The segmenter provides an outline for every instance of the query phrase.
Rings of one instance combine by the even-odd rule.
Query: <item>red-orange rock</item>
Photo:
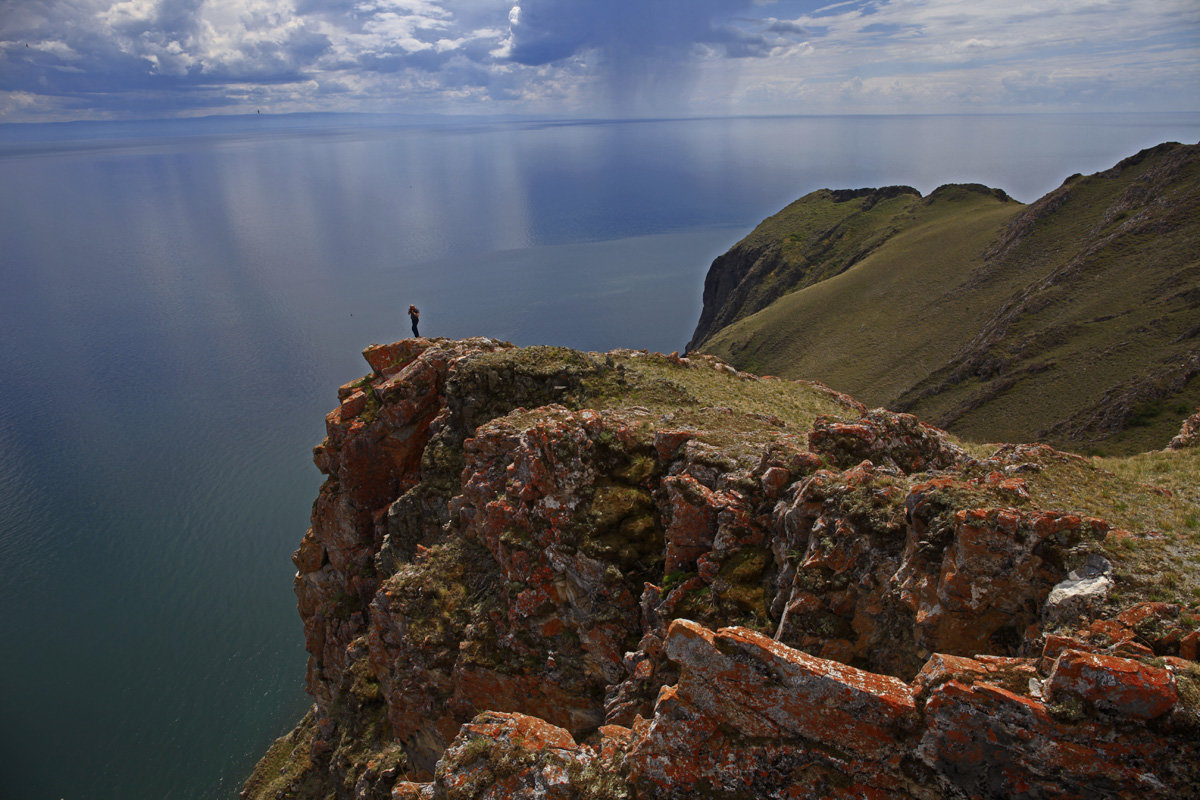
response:
[[[694,571],[698,557],[712,549],[717,532],[719,513],[736,504],[737,500],[726,493],[716,492],[703,485],[689,474],[665,477],[662,482],[667,498],[668,509],[665,515],[666,533],[665,574]]]
[[[421,339],[368,348],[364,355],[374,371],[369,386],[358,380],[339,389],[340,406],[326,416],[327,437],[314,451],[314,463],[329,476],[314,503],[311,528],[294,557],[298,570],[295,585],[310,658],[305,681],[323,714],[337,702],[348,682],[345,672],[352,660],[346,651],[366,633],[367,609],[378,587],[373,563],[380,544],[379,526],[389,505],[419,480],[420,459],[430,435],[430,426],[445,404],[439,392],[452,359],[502,347],[490,340],[446,341]],[[373,416],[364,413],[372,396],[382,405]],[[388,383],[388,376],[398,375],[403,367],[408,379]],[[386,387],[386,397],[380,397],[380,387]]]
[[[1133,606],[1121,612],[1115,619],[1124,625],[1133,628],[1148,620],[1157,619],[1167,620],[1177,618],[1179,611],[1178,606],[1161,602],[1144,602]]]
[[[520,711],[562,728],[568,736],[570,731],[583,732],[593,730],[603,722],[603,713],[595,697],[570,691],[551,681],[541,674],[524,675],[472,666],[456,668],[453,676],[454,690],[448,702],[448,710],[458,718],[469,717],[487,710],[502,711]]]
[[[1121,642],[1132,638],[1135,634],[1132,630],[1116,620],[1102,619],[1092,621],[1087,627],[1088,632],[1107,638],[1111,642]]]
[[[425,351],[432,345],[432,340],[415,338],[382,345],[374,344],[363,350],[363,356],[378,377],[388,377],[400,371],[414,359]]]
[[[575,796],[570,777],[595,757],[591,752],[580,748],[567,731],[527,715],[487,712],[464,724],[455,739],[447,749],[432,788],[432,796],[485,800],[501,800],[505,798],[543,798],[547,800],[574,800]]]
[[[1091,644],[1080,637],[1057,635],[1052,634],[1045,637],[1039,665],[1039,670],[1047,675],[1053,667],[1059,655],[1068,649],[1085,652],[1097,652],[1100,648]]]
[[[1068,698],[1076,698],[1100,711],[1146,721],[1162,715],[1172,708],[1178,699],[1174,678],[1169,671],[1125,658],[1068,650],[1060,655],[1046,682],[1046,692],[1050,699],[1060,702]]]
[[[982,662],[966,657],[934,653],[914,679],[914,685],[925,692],[952,679],[969,682],[986,677],[988,673],[987,666]]]
[[[301,540],[301,545],[293,555],[292,559],[299,572],[303,573],[314,572],[321,567],[325,556],[325,552],[310,527]]]
[[[1112,654],[1128,658],[1152,658],[1155,654],[1153,649],[1139,642],[1133,641],[1124,641],[1112,648]]]
[[[855,422],[844,422],[825,416],[817,418],[809,435],[809,444],[812,450],[826,456],[841,468],[847,468],[868,459],[877,466],[893,466],[907,473],[948,467],[966,459],[966,453],[949,439],[945,432],[922,423],[910,414],[900,414],[881,409],[872,409]]]
[[[1197,756],[1196,744],[1160,736],[1143,729],[1123,736],[1107,724],[1084,719],[1059,721],[1040,702],[989,683],[966,684],[952,679],[932,691],[924,707],[925,728],[914,751],[917,758],[954,788],[944,795],[974,798],[1008,797],[1077,798],[1117,798],[1134,797],[1170,800],[1195,789],[1199,776],[1192,762]]]
[[[859,796],[855,793],[904,792],[899,763],[903,750],[898,737],[917,720],[911,687],[900,681],[809,656],[748,630],[735,628],[711,632],[687,620],[675,620],[668,633],[668,654],[681,668],[680,683],[661,692],[652,721],[638,735],[631,756],[633,779],[647,796],[669,798],[693,796],[702,786],[721,792],[755,792],[751,787],[761,787],[762,796],[780,796],[789,774],[812,787],[827,785],[835,773],[850,776],[850,786],[827,796]]]
[[[797,798],[1184,797],[1200,783],[1188,665],[1198,639],[1174,606],[1140,606],[1113,620],[1084,621],[1068,636],[1044,612],[1047,595],[1107,531],[1102,521],[1037,509],[1021,473],[1076,458],[1038,445],[1003,447],[987,460],[969,460],[942,434],[904,415],[865,411],[854,421],[819,420],[812,438],[763,413],[732,455],[717,445],[728,431],[682,429],[705,416],[734,419],[738,411],[709,408],[660,416],[643,408],[579,408],[587,379],[626,379],[614,358],[655,360],[656,369],[730,371],[712,358],[673,359],[644,353],[584,358],[559,370],[540,353],[527,361],[496,342],[416,339],[367,349],[372,374],[343,386],[313,460],[329,477],[313,506],[312,527],[297,549],[295,587],[310,658],[306,679],[318,709],[311,764],[340,784],[328,793],[382,800],[391,783],[393,798],[678,798],[702,796]],[[397,781],[401,750],[410,781]]]
[[[350,419],[356,417],[365,410],[367,402],[367,393],[360,388],[343,399],[339,408],[339,415],[341,419]]]
[[[783,489],[791,480],[791,475],[789,470],[783,467],[775,466],[771,466],[764,471],[760,479],[764,493],[768,499],[774,499],[780,496]]]
[[[1061,556],[1050,560],[1046,556],[1056,549],[1060,552],[1084,539],[1100,536],[1091,520],[1046,512],[1027,514],[1017,509],[993,509],[975,508],[956,511],[950,541],[942,554],[923,545],[917,525],[911,529],[903,563],[896,576],[903,601],[914,611],[918,642],[929,650],[969,655],[996,650],[995,636],[1007,628],[1019,642],[1019,634],[1034,621],[1050,590],[1066,575]]]
[[[655,434],[654,445],[659,460],[664,462],[670,460],[686,442],[694,438],[697,432],[686,430],[660,430]]]
[[[902,507],[905,492],[867,461],[841,473],[820,469],[801,482],[789,501],[776,507],[772,548],[780,572],[776,580],[778,590],[773,611],[780,619],[776,634],[780,641],[823,656],[835,656],[891,673],[912,675],[921,664],[913,643],[912,617],[891,591],[892,578],[900,564],[904,543]]]
[[[1193,630],[1192,632],[1183,637],[1180,643],[1180,657],[1194,661],[1198,661],[1198,651],[1200,651],[1200,631]]]

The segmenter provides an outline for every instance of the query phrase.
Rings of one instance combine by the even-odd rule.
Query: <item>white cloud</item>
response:
[[[64,61],[71,61],[80,59],[81,55],[65,42],[59,41],[42,41],[27,43],[28,47],[34,50],[46,53]]]
[[[105,9],[100,10],[96,15],[97,19],[102,21],[112,28],[123,28],[133,25],[148,23],[157,18],[161,5],[161,0],[122,0]]]
[[[8,95],[0,113],[7,120],[47,107],[80,114],[119,113],[194,113],[252,102],[272,108],[487,110],[497,108],[548,113],[673,113],[1005,110],[1051,108],[1196,107],[1200,102],[1200,4],[1193,0],[972,0],[844,0],[813,9],[807,0],[373,0],[11,0],[0,17],[0,63]]]
[[[803,83],[806,107],[793,106],[790,110],[870,110],[950,111],[971,108],[981,110],[1146,107],[1147,102],[1195,108],[1200,97],[1186,87],[1200,82],[1200,6],[1192,0],[1111,0],[1107,2],[1067,0],[1054,4],[992,0],[895,0],[891,2],[852,0],[770,25],[808,33],[804,46],[793,47],[772,62],[747,66],[758,86],[768,76],[777,81]],[[1038,79],[1020,84],[1004,83],[999,75],[1015,70]],[[1154,52],[1175,65],[1174,74],[1161,74],[1152,64]],[[862,89],[848,96],[838,88],[858,78]],[[746,94],[744,110],[758,108],[752,94]]]
[[[30,92],[18,91],[12,92],[0,91],[0,114],[6,114],[21,110],[38,107],[43,101],[39,95]]]

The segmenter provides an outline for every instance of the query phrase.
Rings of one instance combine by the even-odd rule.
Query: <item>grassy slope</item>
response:
[[[1142,153],[1104,174],[1074,179],[1028,209],[985,193],[943,189],[895,220],[900,230],[843,273],[779,297],[773,303],[710,336],[699,348],[752,371],[818,379],[869,403],[900,407],[973,440],[1012,441],[1040,439],[1074,449],[1128,453],[1162,446],[1200,401],[1200,380],[1181,367],[1200,357],[1196,326],[1200,295],[1200,147],[1165,146]],[[781,222],[761,235],[788,238]],[[793,222],[804,210],[794,203]]]
[[[982,304],[963,303],[947,304],[943,296],[929,292],[928,286],[945,285],[959,276],[1006,222],[1012,219],[1023,207],[983,193],[964,192],[935,193],[912,209],[903,221],[904,230],[891,238],[884,246],[839,275],[783,297],[765,309],[716,333],[702,348],[750,371],[819,380],[851,394],[869,405],[881,404],[907,390],[916,376],[926,374],[966,343],[956,334],[979,313]]]
[[[1157,534],[1144,539],[1115,540],[1108,548],[1118,569],[1121,592],[1134,597],[1195,605],[1200,604],[1200,448],[1186,450],[1148,452],[1121,458],[1097,458],[1092,460],[1099,480],[1061,483],[1059,490],[1072,495],[1068,500],[1084,511],[1100,516],[1107,514],[1110,521],[1131,531]],[[1112,602],[1121,603],[1121,597],[1114,597]]]
[[[615,351],[610,354],[579,353],[565,348],[536,346],[478,356],[473,367],[479,369],[503,366],[507,361],[515,372],[552,377],[563,374],[565,366],[586,375],[575,395],[561,398],[568,407],[604,410],[639,409],[645,416],[647,427],[669,421],[669,427],[697,431],[697,439],[717,447],[733,461],[752,463],[758,460],[763,445],[785,429],[803,434],[820,414],[857,416],[840,397],[826,387],[808,381],[756,380],[752,376],[732,372],[724,365],[707,366],[702,356],[688,369],[667,356],[639,351]]]
[[[920,200],[920,194],[909,187],[886,187],[882,189],[841,192],[819,190],[797,200],[763,222],[733,248],[715,261],[705,283],[704,312],[691,341],[693,345],[721,328],[768,306],[778,297],[837,275],[884,243],[901,228],[903,218]]]
[[[1030,209],[1031,230],[1015,238],[980,269],[964,295],[993,284],[1001,274],[1027,275],[1036,288],[1022,287],[1008,299],[1012,312],[999,311],[984,327],[993,331],[920,389],[937,391],[926,398],[919,389],[902,405],[965,436],[1010,439],[1034,435],[1064,444],[1097,445],[1113,452],[1133,452],[1163,445],[1178,430],[1179,422],[1200,403],[1200,381],[1194,380],[1156,398],[1156,384],[1167,381],[1198,349],[1194,331],[1200,294],[1200,230],[1200,152],[1179,148],[1162,150],[1123,168],[1072,181],[1062,195]],[[1115,387],[1119,397],[1110,398],[1109,416],[1125,415],[1120,432],[1096,431],[1088,419],[1101,412],[1095,404]],[[1031,427],[1031,420],[1061,422]],[[975,406],[996,392],[995,400]]]
[[[803,269],[805,274],[802,284],[781,286],[784,291],[812,284],[838,273],[884,242],[899,229],[901,217],[919,203],[921,198],[917,192],[906,187],[889,187],[872,194],[846,199],[828,190],[819,190],[797,201],[763,222],[743,241],[750,247],[761,247],[778,242],[782,264]]]

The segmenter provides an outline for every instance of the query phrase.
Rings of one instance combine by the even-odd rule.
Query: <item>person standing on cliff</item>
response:
[[[408,315],[410,316],[413,335],[415,337],[419,337],[420,335],[418,331],[419,315],[420,313],[418,308],[414,305],[409,304]]]

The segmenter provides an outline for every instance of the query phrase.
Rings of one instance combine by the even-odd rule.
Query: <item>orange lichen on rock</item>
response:
[[[303,746],[308,761],[290,796],[364,800],[458,798],[662,799],[701,797],[798,798],[1183,797],[1200,787],[1196,610],[1165,602],[1051,601],[1096,571],[1111,580],[1100,546],[1121,539],[1104,520],[1038,505],[1037,471],[1058,463],[1082,470],[1084,461],[1040,445],[1006,446],[975,460],[946,434],[907,415],[866,409],[827,389],[740,374],[710,357],[670,358],[633,350],[598,355],[477,340],[414,339],[367,349],[370,375],[342,386],[314,460],[327,477],[293,561],[309,660],[307,686],[315,704]],[[821,411],[798,426],[744,400],[747,393],[788,389]],[[728,406],[687,394],[689,382],[729,384]]]

